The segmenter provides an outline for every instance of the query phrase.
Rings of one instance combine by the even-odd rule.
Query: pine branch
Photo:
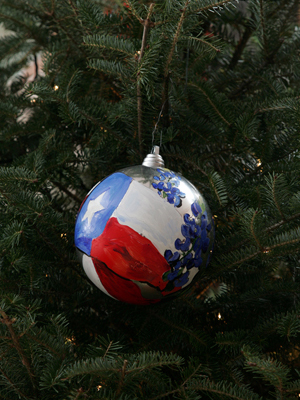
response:
[[[161,320],[162,321],[166,324],[186,334],[194,339],[202,345],[205,346],[207,345],[201,338],[192,331],[190,329],[186,328],[183,327],[178,324],[174,323],[171,321],[158,314],[153,312],[154,311],[149,311],[150,314],[155,316],[156,318]]]
[[[148,400],[156,400],[161,399],[168,396],[175,394],[181,391],[181,388],[178,388],[167,392],[163,394],[161,394],[150,399]]]
[[[232,4],[232,0],[225,0],[223,1],[222,1],[214,3],[212,1],[212,4],[202,7],[201,6],[199,7],[192,8],[192,10],[187,13],[189,14],[200,13],[204,13],[204,15],[207,11],[216,12],[213,10],[218,9],[220,9],[220,7],[229,3],[230,4]],[[237,1],[239,0],[234,0]],[[192,6],[192,3],[191,4]]]
[[[280,49],[284,42],[283,40],[280,40],[278,44],[271,53],[267,55],[267,56],[261,65],[257,70],[256,73],[252,74],[248,79],[244,80],[240,86],[236,89],[229,93],[228,98],[231,99],[238,97],[245,89],[247,89],[254,79],[261,75],[261,74],[267,66],[272,65],[273,62],[276,55]],[[295,5],[295,3],[293,3],[290,8],[286,14],[285,19],[282,24],[285,24],[287,20],[288,21],[290,16],[289,14]],[[283,8],[286,4],[285,0],[278,7],[279,9]],[[259,0],[261,5],[263,0]]]
[[[73,37],[69,32],[64,26],[61,22],[61,21],[53,17],[53,19],[57,24],[60,28],[66,35],[69,39],[74,45],[76,48],[76,49],[80,51],[84,57],[84,58],[88,58],[86,53],[81,47],[74,39]]]
[[[271,385],[274,386],[277,391],[277,396],[279,393],[281,399],[283,399],[283,395],[284,389],[289,379],[288,376],[290,372],[289,368],[287,366],[276,360],[273,360],[271,357],[265,358],[257,356],[252,356],[251,354],[247,354],[248,352],[246,347],[243,352],[246,359],[246,364],[245,362],[246,369],[256,374],[261,376],[265,381],[270,382]]]
[[[209,181],[213,190],[213,191],[217,197],[219,203],[221,207],[224,207],[227,203],[228,199],[227,192],[225,185],[222,178],[221,177],[217,172],[215,172],[209,175]]]
[[[76,17],[78,16],[78,10],[74,5],[72,0],[68,0],[68,1],[70,5],[73,10]]]
[[[20,167],[2,167],[0,170],[0,183],[19,182],[35,183],[39,181],[38,180],[36,173],[27,169],[28,168]]]
[[[133,5],[133,4],[130,0],[126,0],[126,3],[131,12],[139,22],[143,24],[143,19],[139,16],[137,11]]]
[[[105,34],[101,35],[95,34],[96,35],[82,37],[86,46],[99,48],[99,49],[103,48],[103,49],[118,53],[123,54],[128,57],[133,59],[135,52],[135,47],[133,43],[129,39],[125,39]]]
[[[128,360],[125,359],[121,370],[121,375],[117,389],[116,393],[116,397],[117,395],[118,397],[121,392],[124,381],[125,376],[126,372],[126,368],[128,364]]]
[[[238,265],[240,265],[247,261],[248,261],[256,257],[261,254],[261,251],[252,251],[254,252],[250,252],[250,254],[246,254],[231,263],[225,266],[223,261],[222,266],[218,272],[227,270],[231,270],[234,267]]]
[[[50,346],[44,342],[40,340],[35,336],[31,335],[27,333],[26,332],[26,336],[30,339],[34,341],[42,346],[46,348],[52,353],[59,357],[65,357],[63,356],[65,355],[60,352],[58,352]]]
[[[53,254],[56,254],[59,258],[59,259],[67,261],[67,257],[68,256],[62,253],[58,250],[57,246],[54,245],[43,233],[37,226],[35,223],[33,227],[38,234],[43,240],[50,249],[52,250]]]
[[[300,218],[300,212],[289,217],[284,220],[282,220],[268,227],[263,230],[263,233],[268,233],[273,231],[279,228],[283,225],[296,219]],[[245,245],[250,243],[251,239],[244,239],[232,247],[231,246],[228,250],[228,252],[232,252],[235,250],[242,248],[242,246],[246,246]],[[264,251],[267,249],[263,249]]]
[[[233,70],[237,64],[240,59],[241,56],[254,30],[254,28],[247,22],[246,27],[242,37],[237,46],[230,62],[228,68],[229,69]],[[249,19],[252,19],[253,15],[252,17]]]
[[[281,216],[282,220],[285,220],[285,217],[282,212],[281,207],[280,207],[278,202],[276,196],[275,186],[277,181],[277,177],[275,176],[273,180],[272,189],[272,191],[274,202]]]
[[[250,227],[251,233],[257,245],[261,251],[264,251],[263,245],[262,247],[258,239],[254,229],[254,220],[255,218],[258,214],[257,210],[256,212],[255,210],[251,219]]]
[[[283,219],[277,223],[267,228],[266,227],[266,232],[270,232],[280,227],[287,222],[290,222],[298,218],[300,218],[300,213],[297,213],[287,218]]]
[[[26,29],[27,31],[30,30],[28,26],[24,23],[23,23],[19,20],[9,15],[7,15],[0,13],[0,18],[4,19],[5,21],[6,19],[10,20],[16,24],[16,25]]]
[[[198,299],[205,295],[211,287],[215,285],[215,284],[219,282],[219,280],[217,279],[215,279],[210,282],[211,283],[206,284],[205,288],[201,290],[201,292],[197,294],[196,298]]]
[[[204,6],[198,6],[194,4],[190,0],[189,5],[189,10],[185,13],[187,17],[188,16],[198,14],[196,13],[207,15],[207,11],[213,12],[217,12],[214,10],[218,9],[221,10],[221,6],[225,5],[227,8],[227,4],[232,5],[232,0],[225,0],[223,1],[218,2],[214,3],[213,0],[210,5]],[[175,18],[167,18],[162,21],[158,21],[153,24],[156,26],[158,26],[172,22],[177,20],[179,18],[173,17]],[[234,1],[238,2],[238,0]]]
[[[30,397],[26,395],[22,392],[14,382],[12,382],[8,375],[5,372],[2,368],[0,368],[0,372],[5,378],[10,385],[18,395],[20,397],[25,399],[32,400],[32,397]],[[1,396],[0,398],[6,400],[7,398],[8,397],[3,397]]]
[[[166,64],[164,72],[164,77],[166,78],[169,74],[169,67],[172,60],[175,47],[179,38],[180,33],[184,20],[186,12],[186,10],[190,1],[191,0],[186,0],[180,19],[178,23],[177,28],[173,41],[171,48]]]
[[[184,155],[176,153],[177,154],[167,153],[165,151],[164,155],[171,158],[180,160],[189,165],[196,170],[201,172],[204,176],[208,176],[209,175],[190,158]]]
[[[54,185],[56,186],[71,198],[77,202],[79,204],[83,203],[82,202],[82,201],[77,195],[73,193],[62,184],[61,183],[57,181],[51,180]]]
[[[193,87],[202,92],[205,96],[210,105],[211,105],[217,114],[223,121],[227,126],[231,126],[231,123],[223,116],[221,112],[217,107],[209,96],[203,88],[193,83],[188,83],[189,86]]]
[[[85,112],[83,110],[77,109],[78,113],[82,115],[85,118],[90,121],[95,125],[101,128],[103,128],[103,127],[112,135],[116,138],[116,140],[121,142],[125,144],[126,146],[127,142],[125,140],[112,129],[108,126],[106,126],[102,123],[98,121],[99,120],[89,115]]]
[[[19,341],[19,339],[15,332],[13,328],[14,320],[9,318],[3,309],[0,308],[0,313],[2,317],[2,321],[1,322],[5,324],[7,327],[11,336],[14,346],[20,357],[22,361],[22,363],[25,367],[27,371],[35,393],[36,393],[36,386],[34,373],[32,371],[31,365],[23,350]]]
[[[141,86],[138,78],[137,87],[137,109],[138,117],[137,115],[138,121],[138,130],[139,150],[141,162],[143,159],[143,127],[142,123],[143,117],[143,105]],[[138,61],[138,65],[140,65],[142,59],[145,51],[146,44],[147,38],[151,24],[151,20],[150,20],[154,7],[155,4],[151,2],[146,20],[142,22],[144,26],[143,33],[141,49],[139,55]]]
[[[237,385],[234,386],[225,382],[216,383],[212,382],[208,380],[195,380],[195,382],[191,382],[188,386],[189,389],[207,393],[215,394],[221,397],[222,399],[227,398],[235,400],[264,400],[259,396],[250,390],[246,387],[242,387]]]
[[[211,43],[206,40],[204,40],[200,38],[196,37],[189,36],[187,37],[183,37],[189,40],[190,41],[194,41],[199,42],[205,45],[206,46],[210,47],[212,49],[216,52],[219,53],[221,50],[215,46]]]
[[[296,238],[284,241],[280,241],[280,242],[273,245],[271,245],[265,248],[265,252],[268,252],[277,248],[289,245],[295,244],[300,242],[300,228],[298,228],[294,231],[291,231],[295,233]],[[296,250],[300,250],[300,249],[296,249]]]
[[[260,15],[262,30],[263,37],[264,47],[266,54],[267,57],[268,55],[267,43],[266,32],[265,22],[263,6],[263,1],[261,0],[259,0],[260,10]]]

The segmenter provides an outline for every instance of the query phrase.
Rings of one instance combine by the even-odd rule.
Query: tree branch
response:
[[[186,0],[185,5],[182,11],[182,13],[180,19],[178,23],[177,29],[174,37],[171,49],[165,68],[164,75],[166,78],[169,74],[169,66],[172,60],[175,47],[179,37],[181,28],[185,17],[186,11],[187,8],[190,0]]]
[[[264,48],[266,55],[267,56],[268,56],[267,41],[266,35],[265,22],[264,15],[263,4],[262,0],[259,0],[260,6],[260,13],[262,29],[263,38]]]
[[[139,82],[139,78],[138,77],[137,88],[137,103],[138,125],[138,132],[139,148],[140,158],[142,162],[143,156],[143,149],[142,136],[143,132],[142,119],[142,96],[141,87]],[[148,35],[151,24],[150,18],[153,11],[154,5],[154,3],[151,3],[150,5],[148,14],[146,19],[141,23],[144,25],[142,41],[141,49],[139,55],[138,61],[138,65],[140,65],[145,50],[147,37]]]
[[[12,324],[13,326],[14,321],[8,317],[4,310],[0,308],[0,313],[2,317],[2,323],[4,323],[7,327],[12,339],[14,346],[20,357],[22,361],[22,363],[25,367],[27,371],[33,386],[34,390],[36,390],[36,386],[34,380],[34,375],[31,369],[31,367],[30,363],[28,359],[24,353],[19,341],[19,339],[14,330]]]
[[[121,378],[120,378],[118,387],[116,393],[116,398],[121,392],[121,390],[123,385],[126,372],[126,369],[128,362],[127,360],[124,360],[124,363],[121,370]]]
[[[10,384],[17,393],[18,393],[19,397],[20,398],[24,398],[30,400],[32,399],[30,398],[26,395],[14,384],[9,377],[5,372],[4,370],[0,368],[0,372]],[[7,399],[7,397],[1,397],[1,399]]]
[[[79,204],[83,203],[82,202],[82,201],[77,195],[73,193],[63,185],[60,182],[52,180],[52,183],[65,193],[67,195],[77,202]]]
[[[248,24],[247,24],[243,35],[237,46],[233,55],[230,63],[228,67],[229,69],[233,70],[238,62],[247,44],[247,43],[251,36],[254,29]]]

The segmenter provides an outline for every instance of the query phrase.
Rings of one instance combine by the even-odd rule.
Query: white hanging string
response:
[[[159,122],[165,105],[167,100],[164,101],[166,102],[164,102],[160,111],[158,119],[155,125],[154,129],[152,133],[152,149],[154,146],[154,139],[156,130]],[[162,144],[162,132],[161,130],[160,137],[160,148]]]

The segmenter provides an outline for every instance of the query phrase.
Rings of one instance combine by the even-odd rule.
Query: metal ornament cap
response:
[[[160,156],[159,151],[159,146],[154,146],[151,153],[146,156],[142,164],[143,166],[157,168],[161,167],[162,169],[165,166],[163,158]]]

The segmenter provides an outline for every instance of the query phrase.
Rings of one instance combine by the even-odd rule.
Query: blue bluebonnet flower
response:
[[[174,271],[169,273],[167,277],[168,280],[171,281],[176,278],[177,278],[178,274],[178,270],[174,270]]]
[[[196,217],[203,212],[202,211],[202,210],[198,202],[195,201],[191,206],[192,213],[193,213],[195,217]]]
[[[177,261],[180,257],[180,256],[179,252],[174,252],[174,255],[171,250],[166,250],[164,254],[165,259],[170,263],[174,262],[172,261]]]
[[[174,207],[181,207],[181,199],[185,197],[185,194],[179,190],[178,186],[180,185],[180,178],[174,172],[170,171],[165,171],[157,167],[157,171],[161,174],[158,176],[154,176],[153,179],[158,182],[154,182],[152,184],[153,188],[157,189],[160,196],[165,197],[170,204],[174,204]]]
[[[189,279],[188,280],[189,276],[189,272],[188,271],[183,274],[177,279],[175,279],[174,284],[175,287],[180,287],[187,283]]]
[[[184,252],[189,250],[189,249],[191,242],[190,238],[186,238],[186,240],[185,241],[181,241],[178,237],[175,242],[175,248]]]
[[[201,206],[195,201],[191,206],[192,216],[186,212],[183,217],[184,223],[181,227],[181,232],[184,238],[182,241],[179,237],[176,239],[174,244],[177,251],[173,252],[170,250],[166,250],[164,255],[172,270],[166,275],[166,279],[172,282],[175,287],[183,286],[189,279],[189,270],[193,268],[199,268],[203,263],[203,256],[208,250],[210,242],[210,239],[207,234],[212,230],[213,223],[208,223],[207,211],[203,212]],[[166,192],[173,190],[168,181],[163,190]],[[211,255],[210,251],[206,265],[208,264]]]
[[[188,270],[194,267],[193,258],[193,257],[192,253],[188,253],[181,261],[181,264],[182,266],[187,268],[187,270]]]
[[[152,185],[155,189],[162,190],[163,190],[164,186],[164,183],[163,182],[159,182],[157,185],[157,183],[153,183]]]
[[[196,222],[194,218],[190,218],[189,214],[185,214],[184,216],[184,220],[186,223],[186,224],[181,226],[181,232],[184,237],[192,239],[198,237],[201,231],[201,229],[197,223]]]
[[[182,263],[179,259],[180,257],[180,253],[176,251],[173,255],[173,252],[169,249],[165,251],[164,256],[166,260],[167,260],[171,267],[171,272],[168,273],[167,278],[170,282],[171,281],[176,278],[181,273],[182,269]]]

